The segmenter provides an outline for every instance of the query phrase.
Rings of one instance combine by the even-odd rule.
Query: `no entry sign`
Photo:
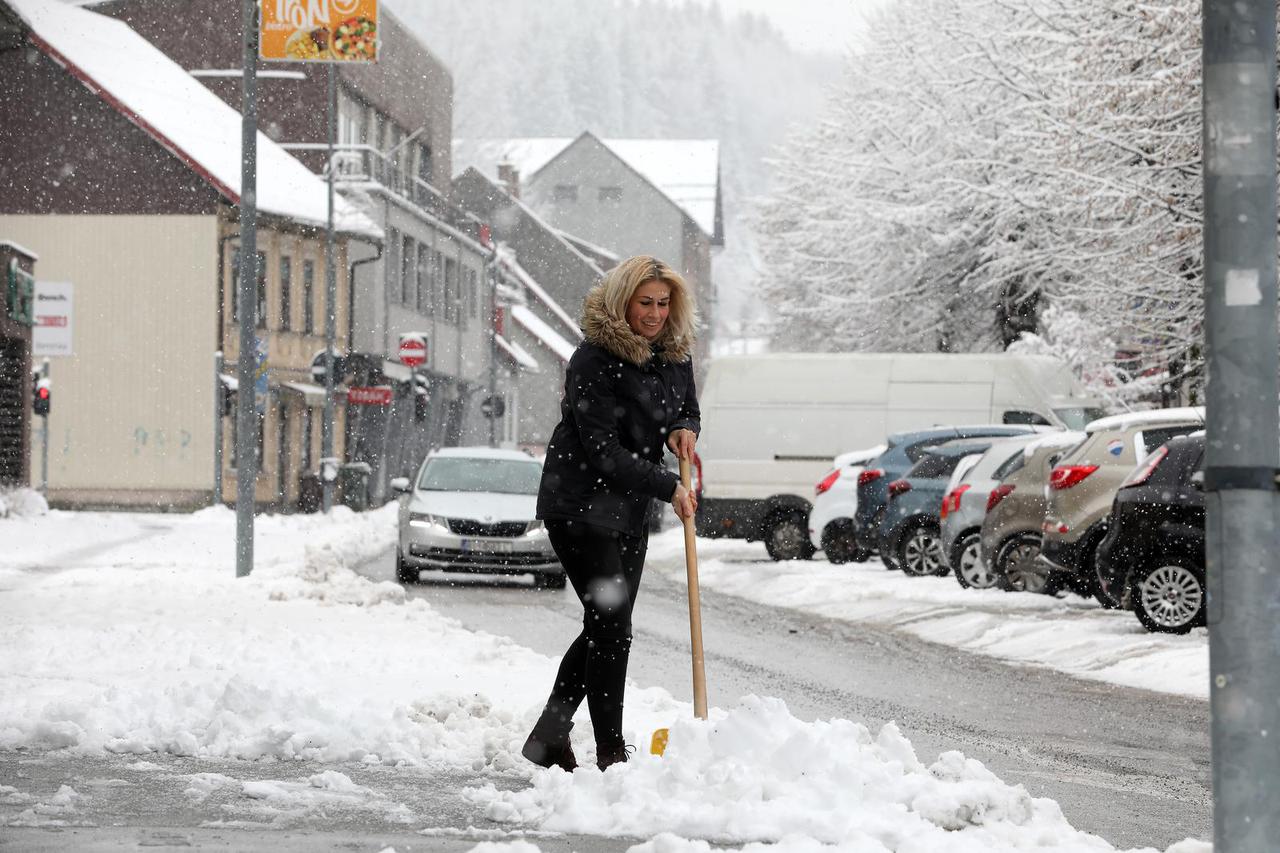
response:
[[[398,354],[400,362],[409,367],[416,367],[425,363],[427,356],[427,345],[424,337],[419,335],[403,335],[400,341]]]

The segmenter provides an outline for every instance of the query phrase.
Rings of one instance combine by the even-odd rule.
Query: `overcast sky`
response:
[[[796,49],[842,54],[860,27],[859,9],[879,4],[865,0],[718,0],[722,11],[729,15],[738,10],[765,14],[779,29]]]

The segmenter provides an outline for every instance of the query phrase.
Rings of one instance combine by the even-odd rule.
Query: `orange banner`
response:
[[[260,55],[263,59],[298,62],[373,62],[377,60],[378,46],[377,0],[260,0],[261,18]]]

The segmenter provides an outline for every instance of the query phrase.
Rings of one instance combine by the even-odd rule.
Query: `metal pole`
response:
[[[490,344],[489,379],[489,401],[491,407],[495,402],[497,385],[497,361],[498,355],[497,336],[498,332],[496,324],[497,314],[497,268],[495,255],[494,261],[489,266],[488,272],[490,295],[490,317],[489,322]],[[489,447],[496,447],[496,424],[497,418],[492,408],[488,416],[489,424]]]
[[[327,67],[328,76],[327,123],[327,194],[328,198],[326,236],[326,306],[325,329],[326,339],[325,362],[326,366],[324,418],[322,425],[322,459],[329,460],[334,456],[334,353],[336,334],[336,272],[334,254],[334,150],[336,131],[336,87],[334,66],[330,63]],[[334,481],[323,476],[322,469],[322,509],[326,514],[332,509],[334,494]]]
[[[48,491],[48,475],[49,419],[47,414],[42,417],[41,483],[40,494],[47,497]],[[48,380],[50,373],[50,361],[45,357],[42,361],[41,372],[41,377]]]
[[[255,326],[257,269],[256,228],[257,211],[256,204],[256,67],[258,47],[257,6],[255,0],[241,0],[243,36],[242,141],[242,167],[240,209],[240,240],[239,279],[236,296],[239,307],[236,461],[237,473],[236,520],[236,577],[246,577],[251,573],[253,564],[255,491],[257,472],[256,454],[258,421],[255,402]]]
[[[1279,465],[1277,399],[1276,257],[1275,0],[1204,0],[1203,11],[1204,238],[1208,417],[1205,459],[1206,548],[1210,658],[1215,853],[1250,853],[1273,850],[1280,832],[1280,660],[1275,647],[1275,604],[1280,598],[1280,535],[1277,530],[1276,472]]]
[[[222,377],[224,358],[223,351],[215,351],[214,379],[214,486],[211,505],[216,506],[223,501],[223,401],[228,392],[223,386]]]

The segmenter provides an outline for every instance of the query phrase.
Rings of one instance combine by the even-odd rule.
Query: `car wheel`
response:
[[[1189,564],[1166,562],[1153,568],[1145,568],[1135,572],[1132,581],[1132,596],[1133,607],[1139,621],[1151,632],[1182,634],[1205,622],[1205,577],[1203,571]]]
[[[396,557],[396,576],[399,583],[406,585],[417,584],[420,579],[420,571],[406,564],[400,551],[397,548]]]
[[[767,526],[764,538],[767,552],[774,561],[794,560],[806,560],[813,556],[815,550],[809,540],[806,519],[796,515],[776,516]]]
[[[1120,590],[1115,590],[1111,593],[1107,592],[1102,580],[1097,553],[1101,540],[1100,536],[1090,545],[1086,559],[1086,569],[1088,580],[1088,590],[1098,601],[1104,609],[1117,609],[1121,607]]]
[[[905,574],[915,577],[945,573],[947,569],[942,551],[938,528],[929,524],[920,524],[911,528],[901,537],[898,548],[898,561]]]
[[[996,575],[981,558],[980,547],[980,534],[975,532],[958,539],[952,549],[951,563],[954,574],[960,585],[965,588],[987,589],[995,586],[997,582]]]
[[[831,564],[840,564],[865,561],[869,554],[857,545],[852,521],[848,519],[839,519],[828,524],[823,531],[821,538],[822,549]]]
[[[1041,549],[1041,537],[1031,533],[1024,533],[1011,538],[998,550],[994,566],[998,584],[1004,591],[1021,591],[1054,595],[1061,589],[1061,581],[1038,559]]]

